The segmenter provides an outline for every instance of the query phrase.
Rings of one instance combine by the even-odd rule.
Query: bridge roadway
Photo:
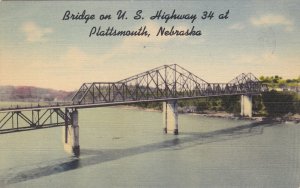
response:
[[[110,102],[102,103],[96,103],[78,104],[74,104],[71,102],[65,103],[59,103],[55,105],[47,105],[27,106],[19,106],[2,108],[0,109],[0,113],[12,112],[27,111],[47,110],[54,109],[66,108],[73,109],[82,109],[89,108],[106,107],[110,106],[127,105],[140,103],[149,102],[164,102],[172,100],[184,100],[202,98],[208,97],[208,96],[199,96],[195,97],[186,97],[176,98],[154,99],[147,100],[129,101]],[[209,95],[209,98],[210,97],[227,96],[231,96],[234,94],[220,94],[218,95]],[[240,93],[234,95],[246,95],[250,93],[243,92],[245,93]],[[256,92],[258,93],[251,93],[251,95],[259,95],[260,93]]]
[[[84,83],[75,94],[70,102],[57,103],[54,105],[48,105],[24,107],[19,106],[12,108],[4,108],[0,109],[0,134],[54,127],[61,126],[65,126],[65,144],[70,146],[69,150],[79,156],[79,142],[78,113],[78,109],[102,107],[108,106],[125,105],[146,102],[163,102],[164,133],[169,133],[178,134],[178,123],[177,100],[184,100],[208,97],[241,95],[241,116],[252,116],[252,96],[268,90],[266,86],[260,83],[258,79],[251,73],[246,74],[242,73],[227,83],[209,83],[200,78],[178,65],[174,64],[172,65],[165,65],[130,77],[116,82],[102,82]]]

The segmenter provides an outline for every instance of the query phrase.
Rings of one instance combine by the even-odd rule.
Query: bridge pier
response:
[[[178,135],[178,119],[177,100],[171,100],[173,101],[169,101],[163,102],[163,115],[164,129],[164,133],[171,133],[175,135]]]
[[[79,137],[79,133],[78,116],[78,112],[79,111],[75,110],[71,112],[70,111],[71,121],[71,126],[68,126],[68,124],[66,124],[65,133],[65,140],[64,147],[65,151],[72,154],[77,157],[80,155]],[[67,116],[67,113],[66,114]]]
[[[252,95],[241,95],[241,116],[245,116],[252,117]]]

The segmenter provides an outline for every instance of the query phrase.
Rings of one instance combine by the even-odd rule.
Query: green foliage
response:
[[[150,108],[158,110],[162,110],[162,103],[160,102],[152,102],[148,103],[146,102],[142,102],[140,103],[135,104],[132,106],[137,106],[143,108]]]
[[[203,111],[207,109],[208,109],[208,103],[205,101],[207,100],[203,101],[198,101],[196,104],[196,110],[199,112]]]
[[[190,100],[183,100],[178,102],[178,105],[181,107],[188,106],[192,106],[196,107],[196,111],[199,112],[201,112],[205,110],[222,111],[225,111],[230,113],[234,113],[236,114],[240,112],[240,96],[223,96],[219,97],[214,97],[202,98]]]
[[[265,107],[263,103],[262,95],[255,95],[254,97],[253,95],[252,102],[253,100],[253,104],[252,108],[254,113],[260,115],[266,115]]]
[[[240,96],[224,96],[222,97],[221,98],[222,102],[221,105],[222,105],[224,110],[227,112],[228,112],[236,114],[240,112]]]
[[[295,113],[296,111],[295,104],[297,104],[297,98],[296,100],[297,95],[295,93],[287,92],[279,92],[272,90],[273,91],[263,93],[262,96],[263,105],[265,106],[265,109],[268,115],[273,117],[278,116],[282,116],[288,113]]]
[[[300,80],[300,75],[298,78],[294,79],[284,79],[281,77],[277,75],[268,77],[270,76],[263,77],[265,76],[260,76],[259,78],[262,83],[266,84],[270,87],[275,88],[292,87],[294,87],[299,86]]]

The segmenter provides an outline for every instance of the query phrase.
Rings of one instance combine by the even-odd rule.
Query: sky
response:
[[[185,68],[208,82],[227,82],[241,73],[251,72],[258,77],[262,75],[267,76],[279,75],[285,78],[297,78],[300,74],[300,34],[299,30],[300,20],[300,1],[266,1],[206,1],[127,1],[99,2],[91,1],[87,2],[45,1],[0,1],[0,85],[33,86],[71,91],[76,90],[85,82],[117,81],[130,76],[166,64],[177,64]],[[142,26],[147,26],[147,30],[151,33],[151,37],[89,37],[90,30],[93,26],[104,28],[112,26],[119,30],[136,30]],[[197,18],[192,24],[190,20],[169,20],[167,24],[162,20],[154,20],[148,19],[159,10],[170,14],[175,9],[177,14],[196,14]],[[155,36],[160,26],[169,29],[173,26],[181,31],[194,27],[202,32],[202,36]],[[82,20],[61,20],[67,10],[75,14],[86,9],[86,14],[95,14],[96,20],[90,20],[86,23]],[[127,20],[116,20],[116,14],[118,10],[126,11]],[[201,18],[204,11],[214,11],[214,18],[210,20]],[[142,10],[144,19],[136,20],[132,19],[137,10]],[[98,20],[99,14],[112,14],[112,20]],[[227,19],[223,20],[217,19],[218,15],[227,11],[230,11]]]

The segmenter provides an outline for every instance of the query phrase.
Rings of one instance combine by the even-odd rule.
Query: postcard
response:
[[[198,187],[300,187],[300,67],[300,39],[299,32],[300,2],[295,0],[254,1],[202,1],[0,1],[0,187]]]

